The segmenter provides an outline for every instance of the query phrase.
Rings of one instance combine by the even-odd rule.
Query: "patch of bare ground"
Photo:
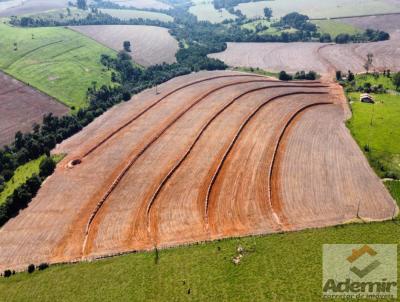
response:
[[[137,25],[88,25],[84,26],[72,26],[71,29],[81,33],[95,40],[104,45],[117,51],[123,50],[123,41],[130,41],[131,45],[131,52],[130,54],[135,62],[141,65],[146,66],[164,63],[172,63],[176,62],[175,54],[178,49],[178,43],[169,33],[167,28],[153,26]]]
[[[55,115],[60,116],[68,113],[68,108],[55,100],[25,84],[16,80],[5,74],[0,72],[0,146],[11,143],[12,142],[17,131],[31,131],[33,123],[40,123],[44,115],[51,112]]]
[[[364,66],[368,52],[374,55],[373,69],[380,71],[385,69],[400,70],[400,44],[399,33],[392,33],[392,38],[387,41],[369,43],[347,44],[331,44],[304,42],[290,43],[228,43],[227,49],[223,52],[209,55],[210,57],[220,59],[230,66],[249,67],[258,67],[270,71],[278,72],[282,70],[290,72],[295,72],[301,70],[313,70],[319,73],[325,74],[327,73],[332,74],[332,70],[340,70],[344,71],[351,70],[356,73],[365,71]]]
[[[158,94],[152,89],[143,92],[130,101],[116,106],[73,137],[61,144],[54,152],[70,153],[58,166],[54,174],[48,178],[30,205],[0,230],[0,270],[7,268],[21,269],[30,263],[76,261],[112,255],[131,251],[146,250],[226,237],[265,233],[342,223],[344,218],[357,218],[354,210],[359,204],[359,196],[364,197],[371,188],[375,204],[369,205],[371,199],[367,199],[361,211],[363,217],[374,219],[390,219],[396,205],[368,166],[362,154],[350,137],[335,129],[342,129],[344,117],[342,106],[346,102],[332,87],[316,81],[307,82],[282,82],[257,75],[228,71],[216,71],[192,74],[174,79],[160,86]],[[280,177],[287,162],[283,156],[288,152],[297,153],[303,164],[314,167],[308,177],[318,183],[303,185],[302,198],[295,207],[291,198],[299,189],[297,183],[286,186],[285,180],[288,176]],[[312,119],[307,114],[320,107],[327,111],[325,119],[317,125],[322,133],[330,133],[325,137],[312,129],[306,128],[310,133],[299,133],[313,141],[308,148],[291,145],[293,129],[305,119],[307,126]],[[325,221],[320,221],[325,212],[314,212],[314,208],[323,208],[326,201],[343,206],[332,208]],[[318,186],[321,173],[332,182],[332,186]],[[342,204],[340,200],[346,193],[347,183],[352,184],[351,193]],[[316,152],[321,149],[329,153],[318,158]],[[337,171],[344,167],[347,168],[345,178]],[[343,189],[338,194],[335,186]],[[320,202],[315,195],[324,197]],[[333,146],[327,151],[324,145]],[[291,157],[286,160],[293,166]],[[288,207],[295,208],[288,214]],[[351,169],[352,162],[358,163]]]

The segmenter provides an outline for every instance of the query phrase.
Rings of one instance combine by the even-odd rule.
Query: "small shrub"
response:
[[[12,273],[11,270],[5,270],[3,274],[4,277],[6,278],[10,277]]]
[[[31,264],[29,265],[27,270],[29,274],[33,273],[35,270],[35,265],[33,264]]]
[[[42,263],[38,266],[38,270],[41,271],[47,269],[49,267],[48,263]]]

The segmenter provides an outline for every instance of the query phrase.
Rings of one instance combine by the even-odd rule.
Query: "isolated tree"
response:
[[[349,70],[348,73],[347,80],[350,82],[354,81],[355,77],[353,73]]]
[[[123,43],[123,47],[126,52],[131,52],[131,43],[128,41],[124,41]]]
[[[373,55],[372,53],[368,53],[367,56],[367,60],[365,64],[364,63],[364,67],[365,69],[367,74],[368,74],[373,62]]]
[[[265,7],[264,10],[264,15],[269,21],[272,16],[272,9],[267,7]]]
[[[14,51],[17,51],[18,50],[18,46],[17,42],[15,42],[13,43],[14,49]]]
[[[7,270],[9,269],[5,270],[3,274],[5,278],[6,278],[10,277],[12,273],[11,274],[11,270]]]
[[[27,273],[33,273],[35,270],[35,265],[34,264],[30,264],[28,267],[27,271],[29,272]]]
[[[87,8],[87,4],[86,0],[77,0],[77,7],[82,10],[86,10]]]
[[[340,81],[341,79],[342,81],[342,73],[339,69],[337,72],[336,70],[336,80]]]
[[[398,72],[394,74],[392,78],[392,81],[394,85],[395,85],[397,90],[399,90],[400,84],[400,72]]]

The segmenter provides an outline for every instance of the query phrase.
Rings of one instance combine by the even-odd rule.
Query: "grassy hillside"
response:
[[[392,177],[391,174],[393,173],[400,177],[400,139],[400,128],[398,124],[400,117],[400,96],[387,94],[383,94],[375,95],[377,103],[373,105],[359,102],[359,93],[352,93],[348,95],[353,102],[351,106],[353,113],[352,119],[348,122],[348,126],[359,145],[365,151],[365,147],[369,145],[369,152],[364,152],[380,177]]]
[[[333,243],[387,243],[400,244],[400,226],[391,221],[382,223],[358,224],[259,237],[250,237],[239,239],[231,239],[193,246],[159,251],[159,264],[155,264],[155,253],[132,254],[89,263],[55,266],[41,272],[36,272],[31,275],[24,273],[18,274],[7,279],[0,278],[0,300],[7,301],[183,301],[321,301],[322,269],[322,244]],[[233,265],[232,260],[240,244],[246,251],[239,266]]]
[[[332,20],[313,20],[315,21],[311,21],[318,26],[318,30],[323,34],[328,33],[326,34],[330,34],[332,38],[334,38],[338,35],[344,33],[346,33],[352,35],[360,32],[362,31],[353,26],[348,24],[342,23],[338,21]]]
[[[86,105],[86,90],[95,81],[98,86],[111,83],[111,76],[110,71],[106,71],[100,62],[101,54],[113,55],[115,52],[82,35],[65,28],[16,28],[0,23],[0,68],[15,77],[49,94],[69,106],[81,107]]]

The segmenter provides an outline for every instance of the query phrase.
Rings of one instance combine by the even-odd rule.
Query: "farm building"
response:
[[[375,102],[372,96],[366,93],[365,94],[361,94],[360,99],[361,102],[368,103],[373,103],[371,104],[375,103]]]

